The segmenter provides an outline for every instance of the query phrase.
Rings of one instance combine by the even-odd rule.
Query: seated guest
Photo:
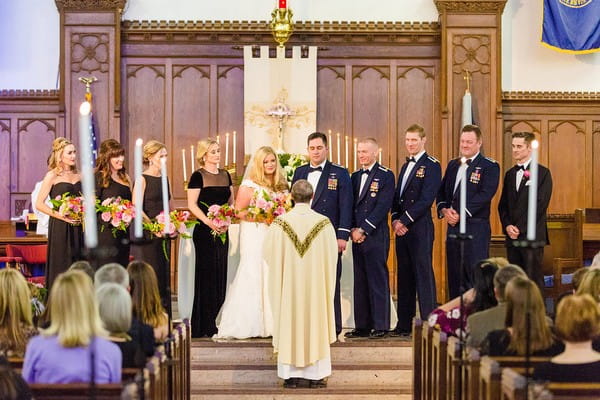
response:
[[[585,294],[590,294],[595,301],[600,303],[600,268],[590,268],[588,272],[584,275],[578,288],[576,294],[580,295]]]
[[[449,335],[460,336],[460,326],[465,327],[467,318],[470,314],[488,309],[497,305],[497,301],[494,295],[493,286],[493,279],[495,274],[498,269],[508,265],[508,261],[504,258],[499,257],[486,259],[479,262],[473,272],[473,287],[467,291],[462,295],[464,312],[465,313],[461,313],[460,304],[461,298],[458,297],[440,306],[431,313],[428,320],[430,326],[439,325],[441,330]]]
[[[583,267],[576,270],[572,275],[572,290],[565,292],[560,294],[556,300],[555,310],[557,310],[560,303],[564,298],[571,295],[576,293],[585,275],[590,269],[585,267]]]
[[[147,263],[140,261],[134,261],[129,264],[127,268],[130,278],[131,294],[133,302],[133,312],[135,316],[145,323],[153,327],[154,331],[154,337],[157,342],[161,342],[165,340],[169,333],[169,323],[168,316],[163,307],[161,301],[156,275],[153,268]]]
[[[110,335],[108,339],[119,347],[122,353],[122,368],[135,368],[144,366],[145,360],[139,343],[132,341],[132,339],[128,334],[131,325],[132,311],[132,305],[131,298],[126,289],[115,283],[105,283],[98,288],[96,292],[96,297],[98,301],[100,316],[104,326]]]
[[[30,339],[25,352],[22,374],[27,383],[88,383],[92,380],[90,359],[94,359],[94,382],[99,384],[110,383],[119,383],[121,379],[121,370],[122,356],[118,346],[107,340],[108,334],[102,326],[91,280],[86,274],[80,271],[68,271],[59,275],[53,285],[48,305],[52,317],[49,328],[42,330],[40,335]]]
[[[78,270],[82,271],[88,275],[92,280],[93,283],[94,279],[94,270],[90,263],[88,261],[84,260],[81,260],[73,262],[69,268],[69,270]]]
[[[594,257],[591,264],[590,268],[600,268],[600,252],[598,252]]]
[[[474,313],[467,318],[467,329],[468,333],[467,344],[473,347],[478,347],[489,332],[504,328],[506,313],[505,290],[508,283],[513,277],[520,276],[526,278],[527,276],[521,268],[515,265],[510,264],[496,271],[493,281],[494,287],[494,294],[498,302],[497,306],[481,311]]]
[[[37,334],[32,322],[32,314],[30,290],[24,277],[18,270],[6,268],[0,271],[0,356],[11,357],[23,357],[28,340],[33,336]]]
[[[29,400],[33,398],[30,390],[27,384],[19,374],[11,368],[10,364],[6,358],[0,356],[0,400]]]
[[[545,313],[545,309],[542,297],[538,287],[533,281],[523,277],[515,277],[507,285],[505,294],[507,303],[506,310],[505,329],[491,331],[482,342],[481,355],[500,356],[525,356],[527,343],[526,323],[528,315],[530,319],[530,344],[529,351],[532,356],[553,356],[563,351],[564,347],[560,342],[554,339]]]
[[[567,297],[559,304],[556,319],[556,331],[559,337],[564,341],[565,349],[562,353],[552,358],[550,362],[539,365],[535,368],[533,377],[537,380],[545,380],[553,382],[600,382],[600,353],[592,349],[592,339],[600,333],[600,311],[598,305],[590,295],[572,295]]]
[[[105,283],[116,283],[125,289],[130,293],[129,279],[129,275],[126,269],[118,263],[109,263],[104,265],[96,271],[94,280],[97,289]],[[131,326],[127,334],[131,337],[134,342],[139,343],[146,357],[151,357],[154,353],[154,332],[152,326],[142,323],[132,312]]]

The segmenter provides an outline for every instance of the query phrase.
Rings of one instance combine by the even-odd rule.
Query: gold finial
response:
[[[464,71],[464,75],[463,78],[466,82],[467,86],[465,92],[466,93],[470,93],[470,85],[472,77],[471,76],[471,72],[467,70],[462,70]]]
[[[86,93],[89,93],[90,91],[91,84],[92,84],[98,80],[95,76],[91,76],[89,77],[79,77],[78,80],[83,83],[85,84],[86,89]]]

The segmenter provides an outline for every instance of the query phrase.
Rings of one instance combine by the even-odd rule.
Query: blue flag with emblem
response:
[[[97,157],[98,153],[97,125],[96,117],[95,119],[93,112],[92,94],[90,90],[86,88],[85,99],[92,106],[90,114],[91,119],[90,120],[89,133],[91,138],[90,142],[92,153],[92,157],[91,162],[93,168],[95,165],[95,161]]]
[[[578,54],[588,53],[600,51],[600,0],[544,0],[542,39],[542,44],[552,49],[563,52]]]

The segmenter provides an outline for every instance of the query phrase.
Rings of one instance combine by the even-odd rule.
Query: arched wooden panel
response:
[[[17,190],[12,191],[25,192],[31,192],[38,181],[42,180],[47,171],[47,159],[51,152],[52,147],[52,143],[56,135],[56,120],[45,120],[18,120],[17,147],[11,150],[19,156],[16,157],[17,169]]]
[[[593,186],[592,203],[592,207],[596,208],[600,208],[600,121],[593,121],[592,128],[592,162]]]
[[[322,132],[327,133],[330,129],[333,133],[345,131],[346,105],[346,83],[345,70],[344,66],[327,66],[318,68],[317,77],[317,129]],[[331,137],[333,142],[331,145],[335,145],[335,138]],[[352,156],[349,161],[352,162]]]
[[[224,138],[224,133],[236,131],[236,154],[237,174],[241,175],[244,171],[243,163],[244,157],[244,74],[242,66],[219,66],[217,70],[218,72],[217,101],[218,106],[217,113],[217,132],[210,132],[211,137],[219,132],[221,138]],[[229,150],[230,164],[232,161],[233,143],[231,143]],[[224,164],[225,151],[224,146],[221,149],[221,157]],[[229,140],[233,140],[232,135]]]

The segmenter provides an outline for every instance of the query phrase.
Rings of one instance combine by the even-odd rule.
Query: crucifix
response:
[[[275,101],[277,101],[273,107],[268,110],[266,114],[271,117],[278,119],[278,129],[276,151],[279,152],[286,152],[283,148],[283,141],[284,137],[285,125],[287,121],[291,116],[295,115],[295,113],[285,102],[285,96],[279,96],[281,97]]]

